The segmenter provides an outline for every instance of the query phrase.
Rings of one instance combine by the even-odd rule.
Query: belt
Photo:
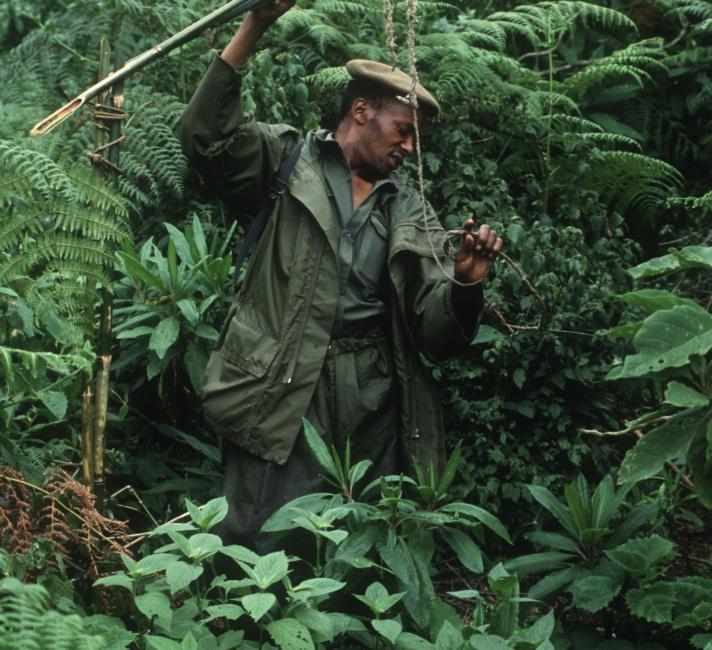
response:
[[[351,352],[355,352],[382,343],[386,342],[386,337],[382,328],[379,326],[367,331],[352,336],[332,339],[327,348],[327,356]]]

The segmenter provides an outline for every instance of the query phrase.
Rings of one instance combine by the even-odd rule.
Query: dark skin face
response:
[[[401,164],[405,157],[413,154],[415,149],[415,132],[412,108],[397,100],[383,100],[379,106],[375,106],[366,100],[358,99],[353,103],[350,115],[342,123],[337,131],[336,138],[341,144],[353,174],[368,183],[372,184],[381,179],[385,178]],[[424,124],[422,111],[418,111],[420,129]],[[344,129],[345,123],[350,125]]]

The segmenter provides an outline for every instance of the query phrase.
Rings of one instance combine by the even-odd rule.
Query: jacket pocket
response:
[[[263,377],[267,372],[274,361],[279,349],[279,342],[261,331],[251,323],[241,320],[237,313],[229,324],[221,351],[223,358],[230,363],[246,371],[256,377]]]

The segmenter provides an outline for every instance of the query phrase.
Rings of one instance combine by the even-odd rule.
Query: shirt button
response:
[[[343,236],[347,239],[352,239],[352,231],[348,229],[344,229],[343,232]]]

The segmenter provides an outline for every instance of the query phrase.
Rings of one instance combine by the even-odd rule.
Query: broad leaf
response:
[[[707,406],[710,402],[710,397],[683,383],[676,381],[671,381],[668,385],[665,392],[665,403],[684,408],[697,407],[702,407]]]
[[[507,542],[511,543],[510,537],[502,524],[496,517],[480,507],[471,504],[460,502],[456,502],[444,506],[438,509],[438,512],[455,513],[467,516],[479,521]]]
[[[186,563],[182,561],[176,561],[166,568],[166,579],[172,595],[186,588],[195,580],[203,574],[203,567],[200,565],[194,565]]]
[[[692,355],[705,355],[712,347],[712,315],[699,306],[682,305],[666,310],[656,312],[646,319],[633,340],[636,354],[627,356],[622,365],[611,370],[605,378],[612,379],[642,377],[670,368],[677,368],[686,365]]]
[[[482,554],[479,548],[469,536],[463,532],[455,528],[443,526],[437,529],[437,532],[447,544],[455,553],[458,559],[466,568],[475,573],[481,573],[483,569]]]
[[[243,596],[240,601],[245,610],[255,622],[259,621],[271,608],[277,601],[276,596],[271,593],[256,593]]]
[[[587,611],[591,613],[595,613],[607,606],[620,591],[620,585],[615,584],[611,578],[606,576],[588,576],[578,580],[570,588],[573,598],[573,605],[578,608]]]
[[[402,631],[402,626],[400,622],[394,619],[376,619],[371,621],[371,624],[376,631],[382,636],[387,639],[390,643],[395,644],[398,637]]]
[[[670,583],[658,582],[646,588],[628,590],[626,597],[626,603],[633,614],[653,623],[670,623],[672,619],[672,611],[675,601],[675,596],[673,587]]]
[[[314,644],[308,629],[301,623],[295,619],[291,618],[284,618],[272,622],[267,625],[267,629],[270,635],[277,646],[283,650],[314,650]]]
[[[653,476],[663,465],[666,461],[685,456],[697,429],[705,422],[705,414],[698,410],[686,410],[672,417],[659,427],[650,431],[641,438],[632,449],[627,452],[620,467],[620,480],[624,482],[635,482]]]
[[[618,299],[629,304],[640,308],[651,313],[663,309],[670,309],[675,306],[685,304],[695,306],[697,305],[693,300],[681,297],[674,293],[667,291],[655,289],[643,289],[626,293],[617,296]]]
[[[180,325],[178,319],[172,316],[162,319],[152,333],[149,342],[149,349],[155,351],[158,357],[162,359],[168,350],[177,339],[180,331]]]
[[[254,575],[257,585],[261,589],[266,589],[270,586],[286,577],[288,572],[288,561],[284,551],[278,551],[259,558],[254,567]]]
[[[307,442],[311,450],[320,466],[328,475],[332,480],[339,481],[340,476],[331,454],[327,446],[316,429],[306,418],[302,418],[304,431]]]
[[[149,592],[135,597],[135,604],[138,610],[149,619],[155,619],[158,625],[165,630],[170,630],[171,626],[172,612],[170,602],[168,598],[165,594],[157,592]]]
[[[635,576],[644,577],[655,565],[664,560],[671,559],[674,553],[675,545],[670,541],[655,534],[648,537],[631,540],[604,553],[616,564]]]

